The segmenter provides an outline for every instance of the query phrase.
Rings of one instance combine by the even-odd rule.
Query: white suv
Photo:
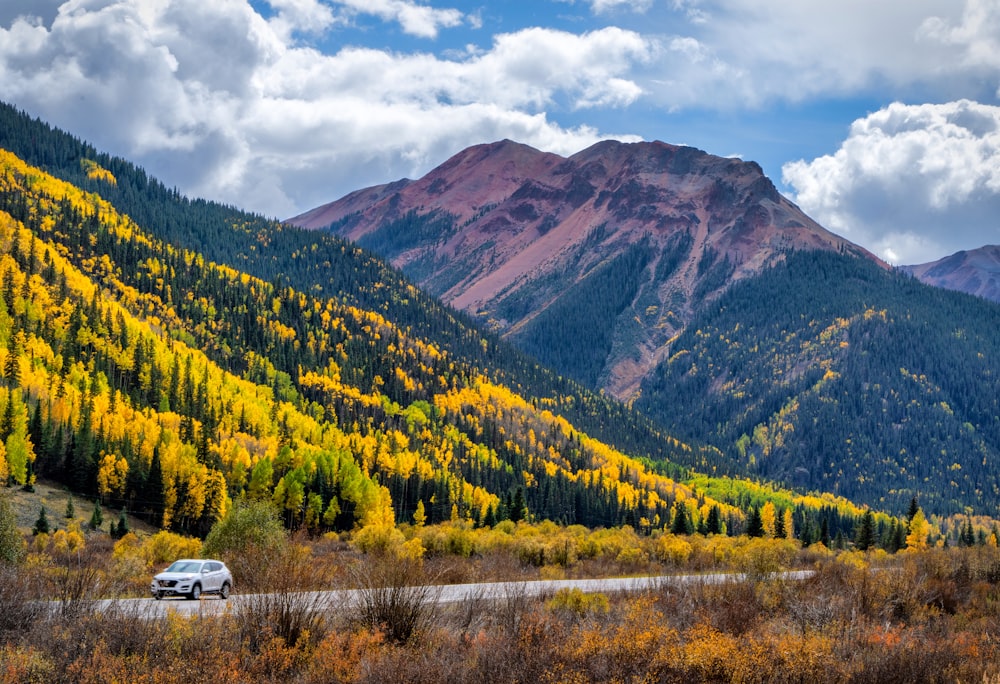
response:
[[[174,562],[164,571],[154,576],[151,585],[151,592],[154,598],[159,600],[168,595],[182,595],[194,600],[199,599],[202,593],[216,593],[223,599],[227,599],[232,588],[232,574],[222,561],[207,559],[182,559]]]

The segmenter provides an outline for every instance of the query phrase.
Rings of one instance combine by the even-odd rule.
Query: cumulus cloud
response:
[[[273,0],[275,15],[266,21],[244,0],[174,0],[154,3],[131,0],[69,0],[51,20],[19,18],[0,26],[0,81],[5,99],[110,151],[127,157],[186,193],[213,198],[276,216],[289,216],[367,184],[421,173],[469,144],[509,137],[555,152],[572,153],[603,137],[593,127],[561,127],[546,114],[549,105],[575,109],[624,106],[638,98],[642,90],[628,75],[633,65],[649,58],[655,47],[634,32],[610,28],[579,34],[537,28],[496,36],[491,47],[446,58],[422,53],[401,54],[362,48],[345,48],[331,55],[296,43],[292,33],[320,29],[338,20],[325,4],[310,0]],[[363,6],[400,22],[406,30],[427,35],[455,18],[412,2],[389,0]]]
[[[895,103],[853,123],[847,138],[834,154],[784,165],[783,181],[795,190],[794,199],[804,210],[828,228],[866,246],[892,262],[910,264],[929,262],[954,252],[1000,242],[1000,107],[964,100],[940,104],[907,105]]]
[[[275,32],[284,39],[288,40],[296,33],[319,35],[336,22],[336,18],[331,8],[317,0],[269,0],[269,4],[277,13],[270,23]]]
[[[917,88],[935,88],[957,93],[960,87],[975,87],[991,96],[1000,83],[1000,4],[992,0],[910,0],[903,2],[792,0],[672,0],[670,13],[644,17],[647,33],[659,32],[668,48],[648,70],[649,82],[661,85],[651,95],[667,107],[731,108],[764,106],[776,101],[799,102],[818,97],[828,98],[861,93],[908,92]]]
[[[967,0],[960,19],[956,21],[948,18],[936,15],[927,18],[921,26],[921,32],[928,40],[961,48],[961,65],[968,67],[985,67],[994,70],[1000,67],[1000,6],[993,0]]]
[[[424,38],[436,38],[440,28],[456,27],[462,23],[464,16],[459,10],[449,8],[441,9],[419,4],[408,0],[334,0],[352,13],[373,15],[385,21],[397,21],[405,33]]]

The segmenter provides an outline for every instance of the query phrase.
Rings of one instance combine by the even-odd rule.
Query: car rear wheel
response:
[[[201,585],[196,583],[192,588],[189,596],[191,600],[199,600],[202,592]]]
[[[231,589],[230,584],[227,580],[222,586],[219,593],[220,597],[224,600],[228,599]]]

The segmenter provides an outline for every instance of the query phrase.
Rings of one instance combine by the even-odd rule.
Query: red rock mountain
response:
[[[332,230],[388,258],[424,288],[458,308],[479,317],[549,365],[588,384],[606,389],[620,398],[633,397],[641,379],[664,357],[667,342],[682,329],[697,307],[734,282],[757,272],[794,249],[830,249],[875,259],[859,247],[824,229],[778,192],[756,163],[710,155],[697,149],[656,142],[626,144],[607,140],[566,158],[506,140],[465,149],[417,181],[405,180],[362,190],[288,220],[302,227]]]
[[[977,249],[966,251],[961,251],[937,261],[924,264],[901,267],[910,273],[923,282],[932,285],[980,296],[1000,303],[1000,245],[988,245]]]

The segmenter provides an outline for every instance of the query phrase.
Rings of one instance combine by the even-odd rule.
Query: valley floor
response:
[[[996,548],[930,549],[897,554],[801,550],[791,557],[774,553],[782,541],[772,539],[756,546],[758,573],[719,583],[658,583],[641,592],[586,592],[565,588],[537,596],[513,583],[507,592],[444,605],[426,602],[425,583],[483,574],[519,573],[525,569],[515,558],[414,560],[383,553],[358,554],[345,548],[320,548],[257,560],[271,593],[255,593],[250,586],[219,615],[197,612],[153,621],[127,609],[98,611],[87,597],[108,590],[107,577],[89,565],[97,546],[90,543],[76,567],[52,565],[0,566],[0,682],[188,682],[192,681],[273,682],[771,682],[982,682],[1000,679],[1000,553]],[[356,588],[355,599],[318,611],[313,592],[299,591],[319,582]],[[769,574],[777,557],[783,566],[793,565],[814,570],[809,576],[786,580]],[[43,615],[32,597],[45,591],[61,608]]]

